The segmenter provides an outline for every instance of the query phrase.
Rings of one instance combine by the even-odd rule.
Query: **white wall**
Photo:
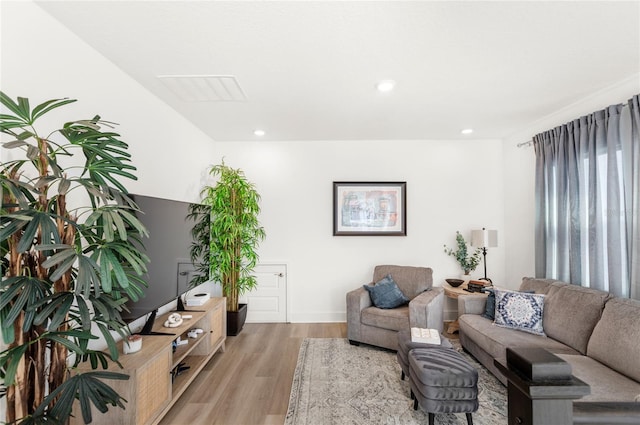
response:
[[[129,144],[132,162],[137,168],[137,181],[121,180],[130,192],[186,201],[195,201],[204,182],[205,169],[212,162],[213,152],[212,140],[189,122],[151,94],[38,7],[30,2],[1,2],[0,89],[14,99],[18,96],[29,98],[32,106],[50,99],[69,97],[79,101],[51,113],[51,118],[42,121],[51,130],[70,120],[93,118],[98,113],[103,119],[120,124],[114,131],[121,133],[121,139]],[[0,160],[11,159],[12,152],[0,148]],[[142,325],[141,320],[131,324],[134,329]],[[102,348],[99,341],[94,348]]]
[[[345,321],[345,293],[370,281],[375,264],[396,264],[433,267],[435,285],[440,286],[446,277],[458,277],[461,272],[455,260],[443,253],[443,245],[455,246],[455,230],[460,230],[468,239],[470,230],[485,227],[495,229],[502,235],[504,206],[503,191],[502,143],[497,140],[424,140],[416,141],[224,142],[215,142],[216,154],[229,166],[243,169],[249,180],[253,181],[262,197],[261,219],[268,237],[260,249],[261,260],[267,262],[283,262],[288,264],[289,316],[292,322]],[[332,181],[407,181],[407,237],[385,236],[333,236]],[[503,282],[505,249],[499,246],[488,253],[488,274],[497,282]],[[456,311],[456,304],[448,303],[449,316]],[[475,273],[479,278],[483,273],[481,265]]]
[[[1,42],[0,89],[14,99],[18,96],[30,98],[32,105],[51,99],[69,97],[79,101],[55,112],[55,126],[68,120],[87,119],[99,114],[103,119],[118,123],[116,130],[129,145],[133,163],[137,168],[138,181],[124,182],[129,191],[184,201],[196,200],[202,183],[203,171],[212,160],[212,140],[177,113],[144,89],[135,81],[31,2],[1,2]],[[0,158],[9,158],[5,150]]]
[[[517,147],[518,142],[504,143],[504,196],[505,202],[504,221],[504,245],[506,254],[505,269],[505,287],[517,290],[524,276],[534,276],[534,186],[535,158],[532,147]]]
[[[259,143],[212,143],[212,141],[31,2],[2,3],[2,90],[11,96],[30,97],[34,103],[60,97],[77,98],[77,103],[56,114],[55,123],[99,114],[105,119],[120,123],[118,130],[129,144],[139,181],[126,183],[130,191],[186,201],[196,200],[207,166],[225,156],[229,165],[242,168],[257,184],[263,197],[264,221],[268,237],[260,249],[262,261],[283,261],[289,265],[290,317],[292,321],[345,321],[345,292],[369,281],[374,264],[391,263],[433,266],[436,286],[446,277],[456,277],[460,272],[455,260],[443,254],[443,244],[453,245],[456,229],[469,234],[471,229],[484,226],[501,230],[503,219],[501,145],[499,141],[406,141]],[[332,237],[332,184],[333,180],[408,181],[408,237]],[[503,278],[504,251],[498,247],[490,256],[490,275],[499,281]]]
[[[34,102],[59,97],[77,98],[78,102],[56,117],[56,123],[68,119],[89,118],[96,114],[120,124],[117,130],[129,144],[139,181],[126,184],[130,191],[185,201],[196,200],[207,166],[226,156],[227,164],[245,169],[249,178],[256,182],[263,197],[263,219],[268,235],[260,250],[263,261],[283,261],[289,264],[290,316],[293,321],[321,321],[344,320],[344,293],[368,281],[374,264],[391,263],[433,266],[436,285],[459,273],[457,263],[442,252],[442,244],[454,245],[455,230],[468,234],[471,229],[484,227],[498,229],[500,246],[490,251],[488,257],[488,273],[498,285],[517,288],[522,276],[533,275],[533,187],[534,161],[532,148],[515,148],[516,144],[530,139],[532,135],[613,103],[624,101],[639,91],[637,75],[550,115],[503,141],[364,141],[232,143],[212,141],[187,121],[153,96],[31,2],[1,2],[0,88],[11,96],[29,97]],[[332,237],[331,182],[339,180],[408,181],[408,237]],[[456,310],[449,302],[446,310]],[[482,265],[475,273],[480,277]]]

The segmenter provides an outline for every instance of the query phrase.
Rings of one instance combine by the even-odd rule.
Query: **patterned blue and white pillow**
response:
[[[545,336],[543,329],[543,317],[544,295],[499,290],[495,290],[496,303],[495,312],[495,324],[502,327],[510,328]]]

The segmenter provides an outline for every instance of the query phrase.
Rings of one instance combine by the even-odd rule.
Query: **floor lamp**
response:
[[[484,228],[481,230],[472,230],[471,239],[471,245],[482,249],[484,266],[484,280],[492,283],[491,279],[487,278],[487,270],[486,261],[487,249],[489,248],[498,247],[497,238],[497,230],[487,230]]]

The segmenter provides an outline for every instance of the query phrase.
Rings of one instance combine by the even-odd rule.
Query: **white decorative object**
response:
[[[186,305],[189,306],[200,306],[205,304],[210,298],[210,294],[205,292],[187,296]]]
[[[413,327],[411,329],[411,338],[412,342],[416,342],[440,345],[441,341],[439,331],[436,329],[421,328]]]
[[[123,353],[126,354],[134,353],[138,351],[142,348],[142,335],[135,334],[127,337],[123,343]]]
[[[183,319],[179,313],[173,313],[169,315],[167,319],[164,323],[164,327],[173,328],[180,326],[183,322]]]

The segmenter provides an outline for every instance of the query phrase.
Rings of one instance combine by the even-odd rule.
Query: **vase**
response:
[[[461,274],[460,277],[460,279],[464,280],[464,283],[462,284],[467,284],[472,278],[470,274]]]
[[[247,304],[239,304],[239,308],[237,312],[227,311],[227,336],[237,336],[243,328],[246,319],[247,311]]]

